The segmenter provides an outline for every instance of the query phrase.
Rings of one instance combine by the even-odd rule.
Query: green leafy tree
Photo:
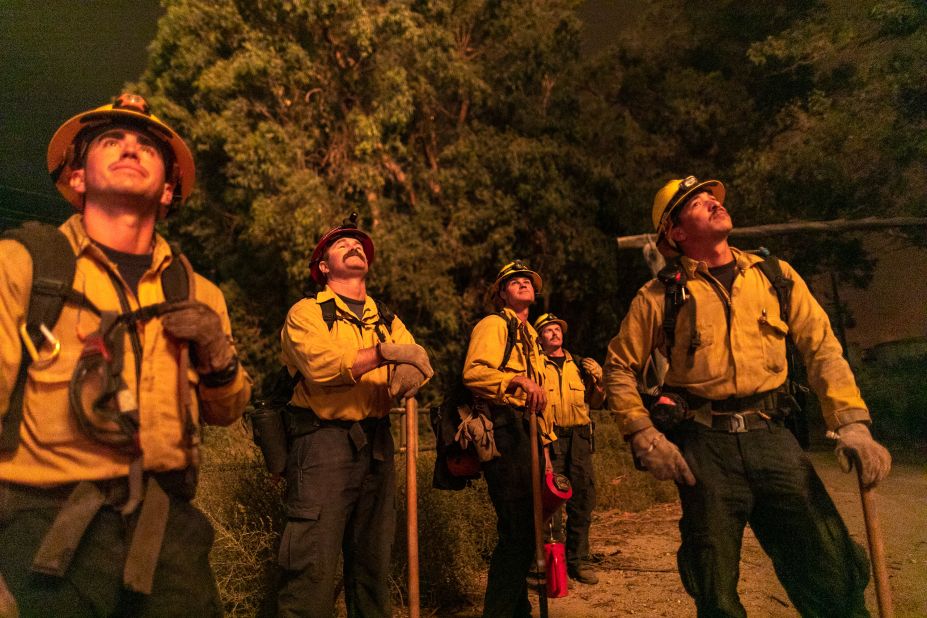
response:
[[[602,195],[614,184],[610,167],[589,156],[570,128],[579,110],[579,97],[568,87],[580,61],[579,28],[572,1],[451,2],[442,0],[413,2],[180,0],[168,3],[141,85],[195,146],[202,185],[197,197],[171,224],[199,263],[212,266],[245,317],[265,336],[274,336],[288,307],[308,285],[308,257],[319,234],[355,209],[378,245],[371,285],[442,359],[456,358],[473,322],[484,311],[483,292],[498,268],[515,257],[525,258],[545,275],[551,293],[544,302],[566,311],[578,324],[592,315],[608,329],[587,329],[591,345],[603,346],[605,337],[617,328],[617,311],[593,301],[612,294],[617,283],[611,239],[597,226]],[[242,344],[259,364],[270,365],[270,351]]]

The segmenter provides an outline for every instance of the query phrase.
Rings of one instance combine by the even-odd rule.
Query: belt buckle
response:
[[[745,433],[748,431],[746,422],[743,414],[739,413],[734,413],[729,415],[729,433]]]

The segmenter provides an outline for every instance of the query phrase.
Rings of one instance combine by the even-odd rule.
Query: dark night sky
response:
[[[61,199],[45,172],[45,153],[48,142],[60,123],[76,113],[103,104],[120,91],[123,84],[138,77],[145,66],[146,48],[153,37],[161,10],[157,0],[1,0],[0,5],[0,139],[0,227],[9,227],[12,218],[19,222],[24,216],[59,222],[70,212],[70,206]]]
[[[155,35],[157,20],[162,10],[156,0],[0,0],[0,122],[0,230],[29,217],[56,222],[70,214],[70,207],[61,199],[45,172],[45,151],[48,143],[57,126],[72,115],[105,103],[120,92],[124,83],[137,79],[144,69],[148,44]],[[615,31],[627,22],[628,8],[636,4],[625,0],[589,0],[582,12],[584,17],[594,15],[595,19],[588,19],[587,40],[591,46],[598,47],[608,43]]]

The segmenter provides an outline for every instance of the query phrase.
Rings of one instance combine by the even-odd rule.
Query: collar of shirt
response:
[[[764,260],[764,258],[758,255],[740,250],[734,247],[731,247],[738,271],[745,271],[754,265]],[[697,271],[703,274],[708,274],[708,266],[706,262],[694,260],[684,255],[680,257],[680,262],[688,278],[692,279]]]
[[[95,245],[87,233],[83,223],[83,218],[81,214],[73,214],[65,223],[62,230],[74,249],[76,249],[78,257],[84,253],[89,253],[98,261],[110,262],[101,249]],[[154,237],[154,245],[150,269],[158,271],[172,258],[172,253],[169,245],[163,237],[155,232]]]
[[[339,311],[352,317],[356,317],[355,315],[337,293],[333,292],[330,287],[326,285],[324,290],[320,291],[316,297],[317,303],[320,304],[329,300],[334,300]],[[362,322],[369,325],[374,325],[379,318],[375,302],[369,294],[366,295]]]

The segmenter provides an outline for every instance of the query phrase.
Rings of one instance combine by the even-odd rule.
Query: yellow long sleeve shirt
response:
[[[811,386],[819,396],[826,425],[832,429],[854,421],[869,420],[869,414],[825,312],[814,298],[802,278],[785,262],[781,262],[783,275],[794,282],[787,324],[781,320],[778,300],[772,285],[757,265],[763,258],[733,248],[737,273],[730,293],[710,275],[706,264],[682,256],[681,263],[686,272],[689,298],[679,310],[669,370],[664,380],[667,385],[685,388],[695,395],[714,400],[753,395],[781,387],[787,378],[786,335],[791,336],[802,356]],[[623,434],[628,435],[651,425],[650,419],[637,391],[637,380],[653,350],[665,350],[663,327],[664,286],[655,279],[645,285],[635,297],[616,337],[610,342],[605,367],[605,380],[610,410],[618,417]],[[700,339],[690,355],[693,313]]]
[[[372,297],[366,296],[361,328],[353,322],[356,317],[338,295],[327,287],[315,297],[301,300],[290,309],[281,336],[283,361],[291,372],[300,371],[302,379],[295,388],[292,400],[293,405],[312,409],[319,418],[331,420],[359,421],[369,417],[376,418],[387,416],[393,403],[388,391],[391,366],[382,366],[365,373],[356,380],[352,375],[352,369],[359,350],[376,345],[379,341],[378,330],[388,343],[415,343],[414,338],[399,318],[394,318],[390,332],[385,326],[377,325],[379,318],[376,304]],[[323,318],[320,302],[335,301],[336,318],[330,331]]]
[[[591,422],[590,406],[601,405],[604,399],[604,393],[598,394],[593,384],[588,385],[583,382],[577,362],[569,351],[564,350],[565,356],[562,368],[549,357],[544,356],[545,381],[548,395],[548,408],[553,425],[561,427],[572,427],[586,425]]]
[[[504,318],[499,314],[490,314],[479,321],[472,331],[463,370],[463,383],[475,396],[499,405],[525,407],[526,395],[519,387],[510,391],[510,382],[517,376],[527,376],[540,386],[545,387],[545,375],[543,367],[543,354],[538,343],[538,334],[530,323],[519,321],[517,338],[505,367],[501,368],[508,336],[508,319],[518,319],[514,311],[508,308],[503,308]],[[539,430],[543,440],[546,444],[556,439],[549,419],[551,415],[546,410],[539,420]]]
[[[66,303],[52,332],[61,343],[61,353],[50,363],[31,363],[24,391],[23,414],[18,448],[10,453],[0,453],[0,480],[38,486],[127,476],[131,458],[93,440],[82,432],[68,399],[68,386],[84,345],[81,339],[97,330],[99,319],[93,312]],[[212,389],[200,384],[199,376],[191,368],[185,376],[179,376],[179,342],[166,335],[158,318],[138,324],[137,331],[142,346],[140,380],[136,381],[136,361],[127,332],[122,377],[138,401],[140,420],[139,436],[145,471],[165,471],[186,468],[189,460],[184,433],[185,414],[178,393],[178,379],[187,379],[194,396],[192,415],[210,424],[227,425],[240,418],[249,399],[252,386],[243,368],[230,384]],[[160,275],[173,259],[168,243],[156,234],[151,266],[138,283],[138,298],[119,277],[116,268],[86,234],[80,215],[74,215],[60,227],[67,237],[77,257],[73,288],[82,293],[102,311],[121,312],[120,300],[110,276],[116,276],[132,309],[165,301]],[[27,250],[17,241],[5,240],[0,242],[0,416],[6,416],[21,359],[22,345],[18,328],[25,318],[32,282],[32,260]],[[218,313],[225,333],[232,335],[225,299],[218,287],[197,274],[193,282],[195,297]]]

